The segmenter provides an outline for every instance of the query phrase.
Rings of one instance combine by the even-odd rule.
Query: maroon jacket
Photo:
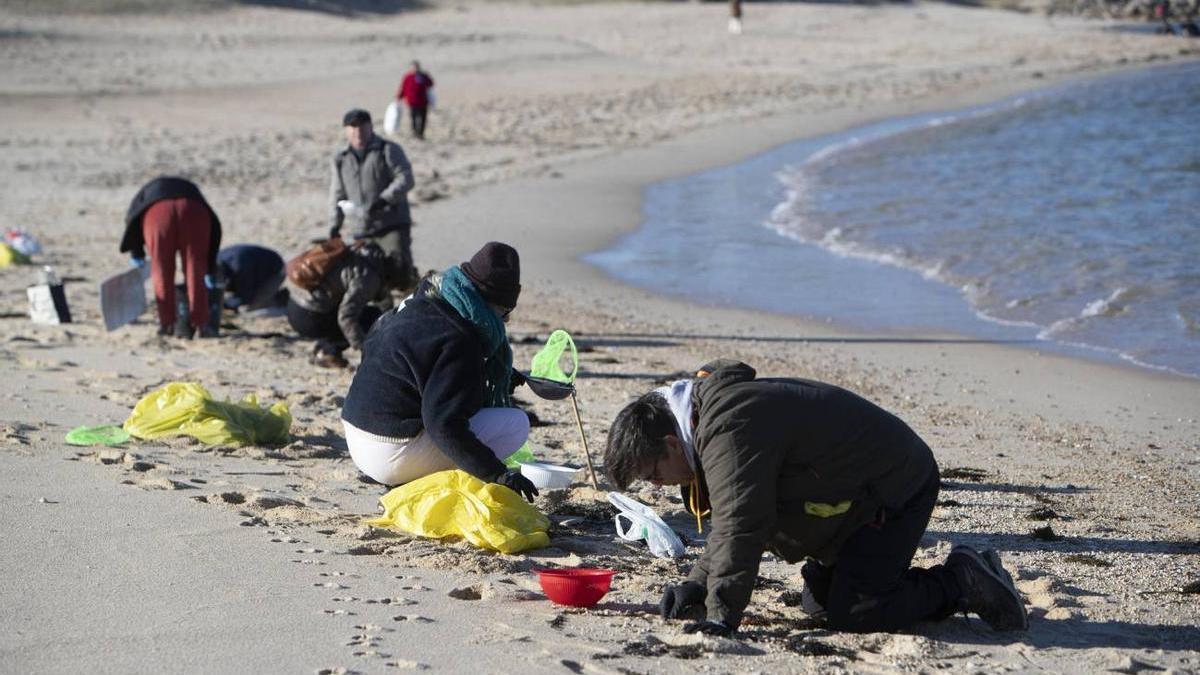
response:
[[[425,108],[428,104],[427,91],[434,86],[434,81],[428,74],[422,71],[407,73],[403,79],[397,94],[397,99],[403,99],[410,108]]]

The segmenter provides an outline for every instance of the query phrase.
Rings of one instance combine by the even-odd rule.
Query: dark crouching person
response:
[[[314,289],[307,290],[288,281],[289,292],[287,314],[289,323],[300,336],[316,340],[311,362],[319,367],[342,368],[349,364],[342,354],[346,348],[361,349],[368,331],[382,312],[377,304],[389,301],[392,279],[389,259],[379,247],[371,243],[354,248],[337,260]]]
[[[705,619],[686,625],[684,630],[724,635],[737,630],[750,599],[763,552],[770,551],[792,563],[804,560],[804,608],[838,630],[862,632],[901,630],[919,621],[944,618],[959,610],[977,613],[995,630],[1026,629],[1027,615],[1022,601],[996,553],[955,546],[943,564],[924,569],[909,566],[933,509],[941,484],[932,451],[902,420],[861,397],[835,386],[805,379],[757,378],[754,369],[740,362],[720,360],[705,366],[695,379],[682,380],[645,395],[622,410],[611,427],[604,463],[611,480],[622,489],[635,480],[682,487],[689,511],[710,514],[712,527],[703,553],[685,582],[665,588],[660,610],[665,618],[681,618],[695,610]]]
[[[148,249],[159,324],[159,334],[190,338],[197,332],[203,337],[214,337],[217,331],[209,322],[209,291],[215,287],[214,271],[222,234],[220,221],[195,184],[183,178],[161,175],[144,185],[132,200],[125,219],[125,230],[120,245],[120,251],[130,253],[132,265],[139,267],[145,266]],[[189,324],[176,328],[175,269],[177,255],[181,259],[186,282],[189,316]]]
[[[282,305],[280,289],[285,279],[285,265],[281,256],[273,249],[251,244],[239,244],[220,249],[217,259],[219,275],[223,281],[225,291],[224,304],[227,309],[250,311]]]
[[[423,280],[412,297],[380,319],[364,344],[363,358],[345,400],[342,418],[351,457],[361,471],[379,483],[393,487],[442,470],[459,468],[482,480],[506,485],[531,501],[538,491],[520,472],[508,470],[502,460],[523,446],[530,430],[527,414],[511,406],[510,393],[520,378],[512,369],[512,354],[504,323],[516,305],[520,289],[518,251],[503,243],[490,242],[469,260]]]

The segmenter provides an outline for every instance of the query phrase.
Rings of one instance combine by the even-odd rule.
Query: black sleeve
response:
[[[217,269],[217,258],[221,243],[222,237],[222,233],[221,224],[218,217],[213,209],[206,204],[210,214],[210,219],[211,223],[208,262],[208,269],[210,273],[214,273]]]
[[[478,348],[465,341],[448,341],[432,368],[421,395],[422,420],[426,431],[437,445],[458,467],[482,480],[490,481],[507,469],[490,448],[478,439],[469,429],[469,418],[482,408],[483,360]]]
[[[119,252],[124,253],[128,252],[134,257],[145,259],[144,240],[142,228],[142,216],[145,210],[150,205],[146,203],[146,185],[134,196],[125,218],[125,229],[119,247]]]

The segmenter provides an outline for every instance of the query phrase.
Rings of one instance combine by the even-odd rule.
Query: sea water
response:
[[[888,121],[779,147],[745,162],[651,185],[645,190],[643,227],[587,259],[621,280],[696,301],[784,312],[902,339],[931,331],[956,333],[973,339],[1020,342],[1198,376],[1200,367],[1200,63],[1120,74],[1031,93],[987,106]]]

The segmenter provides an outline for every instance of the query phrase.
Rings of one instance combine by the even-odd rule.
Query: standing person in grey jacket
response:
[[[343,123],[348,145],[333,155],[330,191],[331,225],[330,238],[340,236],[346,215],[338,204],[343,201],[353,202],[363,216],[360,222],[351,223],[353,240],[369,240],[377,244],[390,259],[400,288],[410,288],[418,280],[411,253],[411,215],[407,195],[414,185],[412,168],[401,147],[374,134],[370,113],[361,109],[353,109],[344,114]]]
[[[792,563],[807,559],[800,573],[804,579],[803,608],[838,631],[866,632],[899,630],[960,611],[977,613],[995,630],[1026,629],[1027,617],[1023,602],[996,553],[955,546],[943,564],[924,569],[910,566],[935,504],[941,479],[931,449],[902,420],[863,398],[833,385],[796,378],[758,378],[752,367],[735,361],[719,360],[704,366],[693,379],[681,380],[643,396],[618,413],[610,432],[604,460],[605,470],[620,489],[639,478],[660,485],[681,485],[687,510],[712,517],[704,552],[684,582],[666,587],[659,607],[664,618],[681,618],[696,610],[703,619],[684,626],[686,632],[726,635],[737,630],[752,594],[762,554],[768,550]]]
[[[345,368],[348,364],[342,353],[347,348],[361,349],[367,333],[383,311],[375,303],[383,303],[388,299],[390,288],[386,271],[388,260],[382,250],[372,242],[353,249],[334,264],[317,287],[307,291],[288,280],[288,303],[287,314],[289,323],[300,336],[317,340],[311,360],[314,365],[330,368]]]

